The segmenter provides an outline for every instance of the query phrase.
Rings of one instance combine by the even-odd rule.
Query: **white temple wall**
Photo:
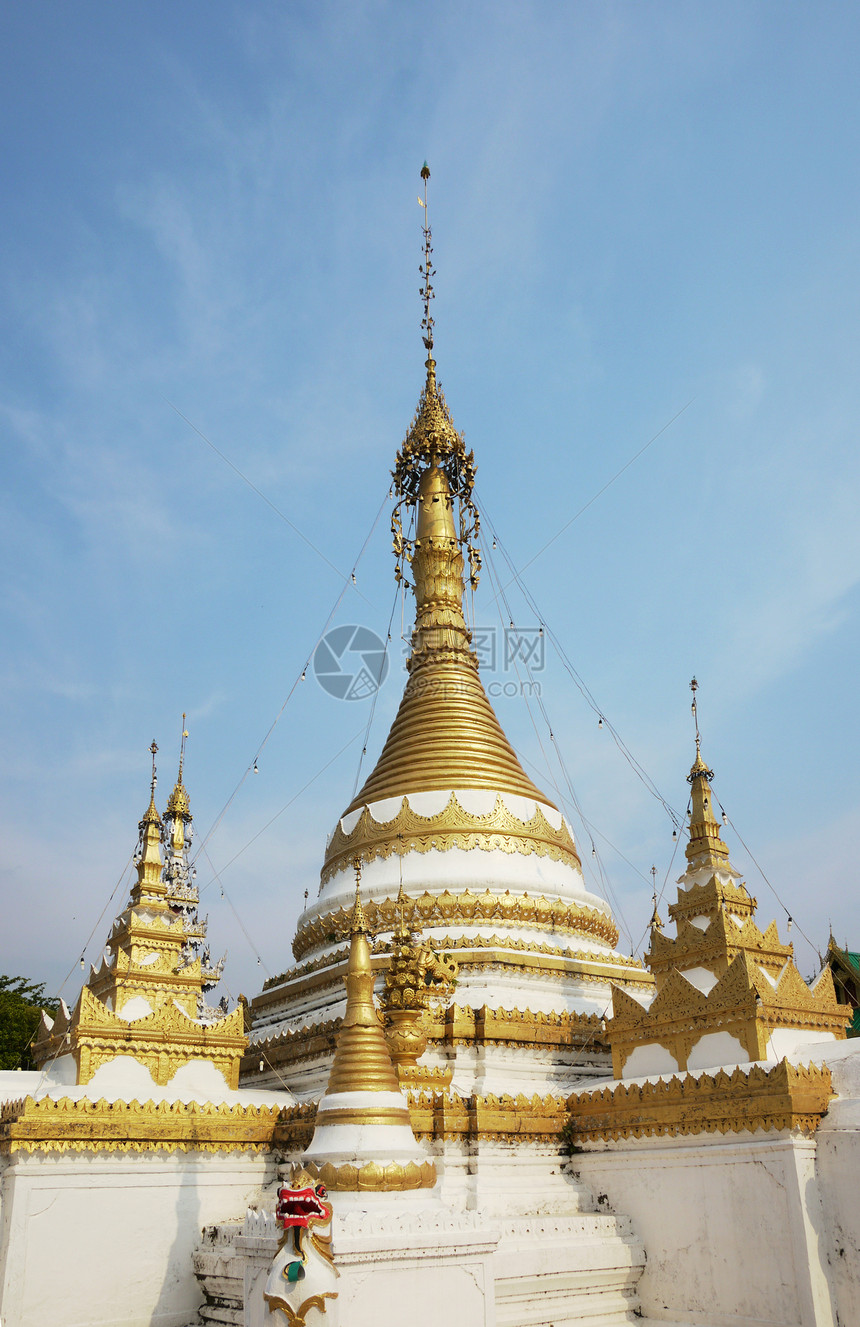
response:
[[[0,1321],[3,1327],[186,1327],[194,1319],[201,1297],[191,1260],[204,1226],[242,1214],[276,1172],[271,1158],[247,1153],[152,1153],[17,1153],[8,1158],[0,1174]]]
[[[594,1189],[599,1203],[630,1215],[646,1250],[647,1263],[638,1287],[643,1315],[648,1319],[696,1323],[698,1327],[837,1327],[826,1258],[830,1242],[815,1165],[816,1142],[787,1133],[762,1133],[726,1136],[702,1134],[686,1138],[627,1140],[611,1145],[591,1145],[571,1161],[582,1180]],[[843,1316],[841,1327],[858,1320]]]
[[[817,1168],[824,1206],[828,1260],[840,1327],[849,1327],[860,1318],[860,1055],[850,1055],[842,1061],[831,1061],[832,1084],[841,1097],[831,1104],[817,1131]]]

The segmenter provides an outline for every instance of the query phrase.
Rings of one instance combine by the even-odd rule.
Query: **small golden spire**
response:
[[[710,782],[714,776],[702,756],[697,714],[696,695],[698,684],[694,676],[690,684],[693,695],[692,711],[696,730],[696,757],[687,780],[691,785],[690,839],[686,849],[686,856],[691,865],[726,865],[729,855],[728,848],[721,840],[718,822],[713,812]]]
[[[176,783],[168,801],[165,814],[176,818],[177,822],[183,820],[190,822],[192,818],[190,811],[190,799],[183,782],[184,759],[187,739],[189,734],[185,727],[186,713],[182,715],[182,731],[180,749],[179,767]],[[182,847],[180,842],[177,847]]]
[[[405,911],[409,901],[404,889],[401,875],[398,894],[395,903],[395,915],[397,920],[395,929],[393,933],[393,939],[401,944],[409,940],[411,933],[410,928],[406,926]],[[402,845],[401,847],[401,870],[402,868]]]
[[[141,822],[141,829],[144,824],[157,824],[160,828],[161,820],[155,804],[155,790],[157,783],[156,760],[155,758],[159,748],[153,738],[150,749],[152,759],[151,790],[150,802]]]
[[[399,1092],[398,1081],[374,1002],[373,991],[374,982],[367,925],[360,899],[361,862],[355,860],[356,891],[347,975],[345,979],[347,1002],[343,1023],[339,1031],[326,1095],[344,1092],[379,1091]]]
[[[356,879],[355,897],[351,929],[351,936],[367,935],[369,931],[360,897],[361,863],[360,858],[355,857],[353,863]]]
[[[154,739],[150,747],[152,758],[151,792],[149,805],[139,824],[139,840],[136,861],[138,877],[132,891],[132,904],[139,904],[143,902],[163,906],[161,901],[167,890],[161,878],[163,865],[160,846],[162,822],[154,801],[157,779],[155,758],[158,748]]]

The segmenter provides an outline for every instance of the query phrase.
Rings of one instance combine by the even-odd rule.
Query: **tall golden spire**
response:
[[[696,693],[698,685],[695,676],[689,685],[693,694],[692,711],[695,722],[696,740],[696,757],[687,780],[691,785],[690,839],[686,849],[686,857],[691,866],[706,866],[717,867],[728,862],[729,848],[722,842],[718,822],[713,812],[710,781],[714,776],[701,755],[701,745],[697,713]]]
[[[373,978],[368,930],[360,896],[360,864],[356,861],[356,888],[346,986],[347,1002],[343,1023],[339,1032],[326,1095],[348,1092],[399,1092],[399,1084],[373,999]],[[356,1115],[356,1122],[361,1122],[361,1112]]]
[[[463,608],[466,577],[473,588],[478,584],[481,560],[476,543],[481,521],[472,497],[475,474],[474,457],[454,425],[437,380],[433,348],[431,234],[425,201],[429,169],[425,163],[421,173],[425,188],[424,211],[423,313],[422,326],[427,376],[417,413],[397,456],[393,473],[396,502],[392,525],[399,581],[411,572],[416,608],[408,681],[401,704],[377,765],[347,811],[393,796],[431,790],[482,789],[517,795],[555,806],[527,777],[501,728],[482,685]],[[403,513],[417,515],[414,539],[403,534]]]

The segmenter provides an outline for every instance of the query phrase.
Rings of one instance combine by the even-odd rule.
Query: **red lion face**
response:
[[[328,1222],[331,1218],[333,1209],[325,1200],[327,1196],[327,1189],[323,1183],[301,1188],[282,1188],[278,1190],[278,1202],[276,1208],[276,1219],[286,1229],[293,1227],[307,1228],[312,1224]]]

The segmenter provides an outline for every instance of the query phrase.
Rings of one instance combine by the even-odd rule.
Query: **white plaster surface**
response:
[[[0,1172],[0,1313],[4,1327],[186,1327],[195,1317],[201,1297],[191,1257],[205,1227],[246,1209],[274,1174],[274,1164],[269,1158],[241,1153],[24,1154],[19,1152],[7,1159]]]
[[[130,1022],[150,1016],[153,1011],[152,1004],[142,996],[138,995],[125,1002],[117,1012],[118,1017]]]
[[[819,1127],[817,1135],[817,1169],[821,1187],[826,1223],[828,1259],[840,1324],[851,1324],[857,1319],[860,1302],[860,1039],[851,1039],[832,1046],[829,1058],[833,1087],[839,1096],[830,1106]]]
[[[704,994],[708,994],[718,982],[717,976],[705,967],[697,966],[690,968],[685,968],[682,975],[689,982]]]
[[[666,1074],[671,1075],[677,1073],[679,1068],[676,1058],[668,1049],[656,1043],[635,1047],[625,1062],[623,1075],[624,1081],[639,1076],[644,1078]]]
[[[287,1090],[265,1090],[250,1088],[229,1089],[222,1073],[209,1061],[192,1061],[183,1066],[166,1086],[156,1084],[146,1066],[130,1056],[119,1056],[99,1068],[88,1084],[76,1087],[70,1076],[70,1067],[56,1060],[49,1071],[0,1072],[0,1100],[18,1100],[28,1095],[37,1099],[42,1097],[115,1101],[211,1102],[215,1104],[287,1106],[296,1100]]]
[[[392,1108],[402,1110],[407,1116],[405,1124],[385,1124],[338,1122],[329,1124],[317,1122],[311,1143],[305,1153],[306,1158],[320,1164],[330,1161],[334,1164],[364,1164],[372,1160],[380,1164],[413,1162],[420,1164],[429,1159],[429,1155],[416,1139],[408,1119],[408,1102],[401,1092],[357,1092],[325,1094],[318,1105],[321,1118],[325,1111],[362,1109],[370,1112]]]
[[[831,1046],[837,1044],[835,1035],[828,1036],[819,1030],[787,1028],[774,1028],[770,1034],[767,1045],[767,1058],[774,1062],[788,1056],[793,1058],[798,1054],[805,1063],[809,1063],[808,1055],[812,1047],[819,1047],[823,1044]],[[803,1051],[808,1048],[807,1059],[803,1058]]]
[[[629,1214],[647,1252],[647,1264],[638,1288],[645,1318],[692,1322],[705,1327],[750,1327],[755,1324],[783,1327],[835,1327],[833,1304],[827,1277],[827,1242],[821,1192],[815,1169],[815,1142],[782,1134],[732,1135],[728,1141],[718,1135],[632,1140],[590,1148],[574,1158],[576,1169],[603,1201]]]
[[[714,1069],[727,1064],[741,1063],[747,1059],[747,1053],[742,1041],[725,1031],[718,1031],[704,1034],[692,1047],[688,1057],[687,1066],[688,1071],[704,1069]]]

